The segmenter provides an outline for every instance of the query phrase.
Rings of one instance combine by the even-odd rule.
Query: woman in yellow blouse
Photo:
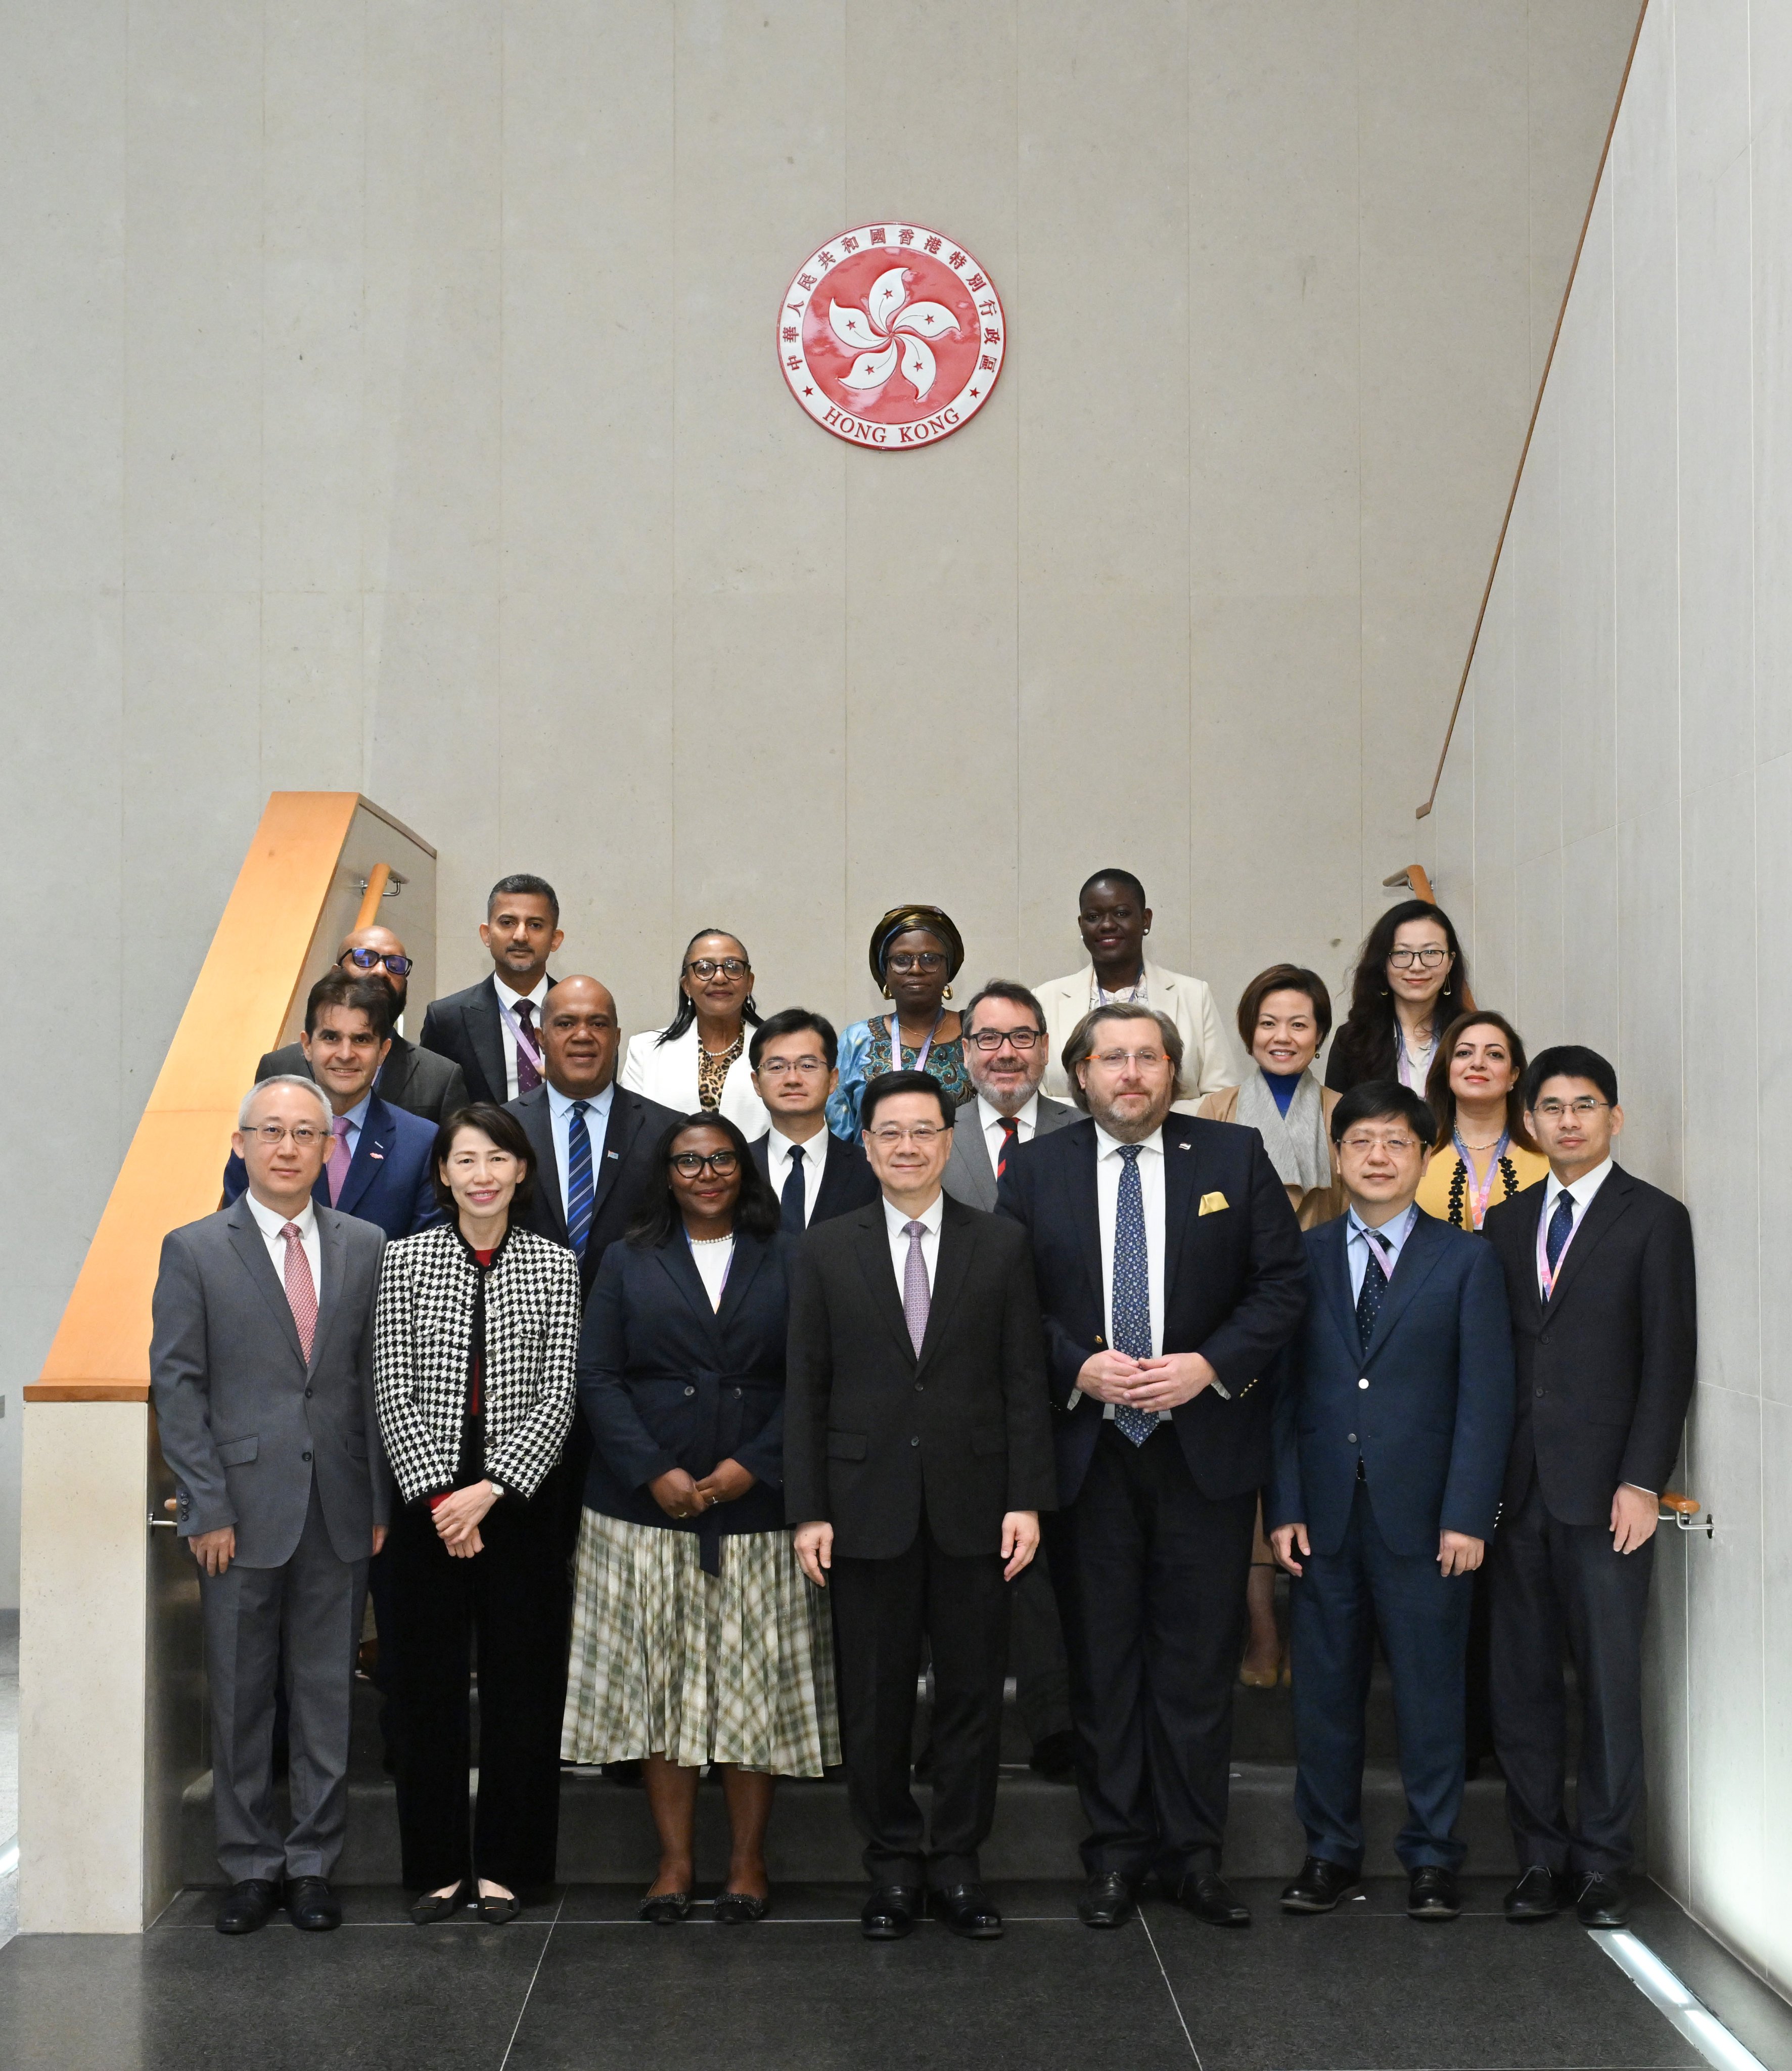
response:
[[[1427,1082],[1425,1095],[1437,1123],[1437,1146],[1429,1160],[1417,1197],[1419,1208],[1460,1228],[1479,1232],[1486,1211],[1546,1176],[1549,1164],[1525,1131],[1519,1088],[1528,1060],[1522,1041],[1510,1023],[1499,1013],[1478,1010],[1459,1017],[1443,1032]]]

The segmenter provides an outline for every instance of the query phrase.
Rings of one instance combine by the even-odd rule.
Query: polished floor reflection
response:
[[[1275,1911],[1273,1884],[1243,1886],[1257,1914],[1248,1934],[1220,1934],[1156,1901],[1121,1933],[1097,1936],[1076,1924],[1069,1884],[1001,1887],[1010,1928],[1000,1943],[967,1944],[931,1925],[900,1945],[867,1946],[854,1924],[860,1888],[820,1885],[781,1889],[776,1914],[759,1927],[654,1929],[633,1921],[633,1890],[574,1885],[510,1928],[409,1926],[396,1890],[351,1889],[342,1932],[308,1938],[279,1921],[248,1941],[225,1941],[210,1927],[215,1893],[189,1893],[143,1938],[20,1937],[0,1952],[0,2063],[14,2071],[134,2071],[135,2067],[367,2065],[496,2071],[596,2066],[680,2071],[702,2060],[744,2071],[967,2065],[985,2071],[1698,2071],[1704,2061],[1572,1921],[1515,1930],[1499,1916],[1499,1880],[1470,1880],[1468,1913],[1453,1927],[1423,1928],[1403,1917],[1404,1885],[1382,1880],[1332,1917],[1291,1921]],[[1638,1906],[1637,1928],[1770,2071],[1792,2067],[1792,2012],[1652,1890]]]

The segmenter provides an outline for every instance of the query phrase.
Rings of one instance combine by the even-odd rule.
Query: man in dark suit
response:
[[[782,1229],[799,1236],[809,1225],[875,1203],[880,1191],[861,1145],[833,1136],[826,1126],[826,1105],[838,1084],[836,1031],[824,1017],[795,1007],[765,1019],[753,1031],[748,1053],[755,1089],[771,1117],[769,1130],[749,1146],[755,1162],[781,1201]]]
[[[339,947],[336,969],[347,975],[383,981],[392,992],[391,1045],[374,1087],[383,1101],[435,1125],[468,1103],[465,1077],[457,1065],[407,1040],[396,1030],[406,1007],[411,962],[400,939],[389,929],[375,925],[346,936]],[[276,1076],[310,1076],[302,1041],[263,1055],[255,1074],[257,1083]]]
[[[422,1046],[459,1064],[470,1099],[502,1106],[539,1086],[543,1077],[539,1015],[552,979],[546,966],[562,941],[557,897],[552,886],[538,876],[519,873],[501,879],[488,896],[488,916],[478,932],[494,966],[493,973],[472,986],[434,1001],[427,1009],[421,1037]]]
[[[1307,1297],[1305,1251],[1287,1193],[1254,1130],[1174,1113],[1183,1047],[1175,1022],[1141,1004],[1115,1002],[1085,1016],[1063,1052],[1074,1097],[1090,1118],[1020,1148],[1010,1160],[998,1200],[1028,1232],[1047,1335],[1061,1507],[1048,1522],[1047,1546],[1068,1652],[1073,1720],[1082,1744],[1080,1786],[1089,1825],[1079,1914],[1092,1927],[1119,1926],[1150,1872],[1195,1916],[1216,1925],[1248,1925],[1249,1913],[1218,1874],[1228,1795],[1232,1701],[1258,1491],[1270,1474],[1270,1372],[1299,1323]]]
[[[433,1172],[436,1127],[385,1101],[375,1089],[391,1044],[391,991],[381,981],[334,970],[317,982],[308,997],[301,1052],[310,1076],[324,1093],[332,1109],[332,1144],[315,1187],[319,1203],[379,1224],[390,1239],[403,1238],[441,1220]],[[223,1187],[227,1202],[237,1200],[248,1184],[244,1159],[234,1151],[225,1168]]]
[[[1528,1126],[1550,1160],[1551,1177],[1490,1212],[1482,1227],[1504,1269],[1517,1351],[1516,1420],[1491,1569],[1492,1719],[1521,1877],[1504,1902],[1511,1921],[1544,1920],[1571,1901],[1589,1928],[1625,1925],[1634,1822],[1644,1787],[1641,1655],[1659,1502],[1675,1458],[1694,1384],[1696,1345],[1696,1272],[1691,1222],[1683,1204],[1616,1166],[1610,1147],[1623,1124],[1613,1067],[1595,1051],[1562,1045],[1533,1059],[1523,1085]],[[1584,1718],[1573,1824],[1564,1812],[1565,1701],[1561,1664],[1564,1635],[1576,1670]]]
[[[1292,1913],[1329,1913],[1359,1881],[1364,1844],[1361,1802],[1367,1692],[1378,1633],[1392,1675],[1408,1818],[1396,1847],[1409,1877],[1409,1916],[1429,1922],[1455,1920],[1462,1909],[1456,1875],[1465,1851],[1454,1835],[1466,1778],[1464,1683],[1473,1579],[1493,1531],[1512,1429],[1513,1362],[1503,1279],[1491,1246],[1421,1212],[1414,1204],[1436,1125],[1420,1096],[1398,1082],[1365,1083],[1343,1095],[1330,1124],[1349,1205],[1345,1214],[1306,1234],[1313,1295],[1300,1333],[1283,1357],[1274,1409],[1276,1472],[1265,1511],[1277,1558],[1292,1576],[1291,1642],[1298,1762],[1294,1803],[1307,1835],[1307,1860],[1280,1901]]]
[[[879,1202],[812,1229],[793,1258],[785,1403],[785,1505],[805,1572],[834,1596],[838,1686],[849,1798],[874,1888],[860,1917],[867,1939],[896,1939],[911,1931],[927,1889],[953,1931],[976,1939],[999,1935],[1002,1917],[981,1884],[978,1852],[993,1820],[999,1770],[1007,1609],[1003,1585],[1023,1569],[1038,1545],[1040,1514],[1055,1503],[1043,1343],[1027,1249],[1018,1230],[943,1196],[939,1183],[950,1151],[951,1104],[936,1080],[907,1071],[871,1078],[861,1105],[866,1150],[882,1192]],[[924,1638],[931,1646],[935,1690],[932,1828],[928,1836],[910,1787],[909,1757]]]
[[[535,1180],[522,1224],[576,1253],[587,1296],[605,1249],[623,1233],[649,1187],[664,1183],[654,1154],[664,1130],[679,1118],[662,1106],[614,1084],[620,1034],[615,1005],[609,991],[593,978],[580,975],[563,978],[543,995],[542,1019],[543,1081],[508,1105],[522,1125],[536,1157]],[[568,1555],[576,1547],[583,1489],[593,1441],[582,1416],[572,1423],[548,1498],[560,1510]]]
[[[293,1925],[312,1931],[334,1929],[342,1915],[327,1882],[342,1848],[347,1815],[351,1683],[370,1556],[383,1543],[391,1500],[373,1398],[373,1314],[383,1235],[375,1224],[319,1204],[313,1191],[332,1140],[329,1102],[311,1081],[288,1078],[254,1088],[243,1103],[234,1143],[248,1175],[243,1198],[165,1238],[154,1301],[150,1380],[161,1447],[176,1482],[177,1530],[199,1562],[210,1713],[214,1813],[219,1861],[231,1882],[216,1921],[219,1932],[243,1934],[263,1926],[284,1898]],[[271,1757],[276,1688],[283,1657],[290,1704],[290,1820],[284,1835],[277,1829]]]

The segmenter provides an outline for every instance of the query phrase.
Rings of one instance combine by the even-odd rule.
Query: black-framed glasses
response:
[[[1006,1031],[984,1030],[967,1034],[963,1040],[985,1053],[994,1053],[1006,1042],[1019,1052],[1029,1052],[1044,1039],[1044,1031],[1025,1027]]]
[[[1421,949],[1396,948],[1388,951],[1388,965],[1396,970],[1409,970],[1416,966],[1427,971],[1436,970],[1449,960],[1450,953],[1447,949],[1433,945]]]
[[[718,1177],[727,1177],[737,1169],[739,1162],[737,1153],[731,1148],[705,1154],[687,1152],[675,1154],[670,1159],[670,1166],[686,1178],[695,1178],[707,1167]]]
[[[414,967],[413,960],[403,953],[385,954],[368,948],[356,948],[345,952],[338,962],[351,964],[359,971],[371,972],[382,966],[392,975],[402,978],[407,977]]]
[[[937,952],[901,953],[889,955],[885,966],[886,971],[904,975],[921,974],[932,974],[945,969],[948,961],[945,953]]]
[[[729,957],[722,958],[701,958],[692,961],[686,966],[687,973],[706,982],[720,974],[734,979],[747,974],[748,966],[742,958]]]

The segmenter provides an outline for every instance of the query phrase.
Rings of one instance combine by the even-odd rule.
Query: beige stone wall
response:
[[[442,983],[475,977],[481,895],[502,870],[540,869],[566,898],[567,967],[609,978],[632,1027],[665,1019],[684,936],[712,921],[747,937],[767,1000],[863,1012],[869,921],[900,896],[941,900],[964,927],[970,974],[1051,975],[1074,962],[1073,893],[1090,866],[1120,860],[1148,880],[1162,961],[1210,977],[1227,1001],[1263,961],[1290,954],[1339,975],[1390,870],[1427,852],[1415,827],[1622,64],[1637,0],[0,0],[0,666],[10,746],[0,777],[0,851],[28,986],[5,1023],[9,1083],[72,1086],[51,1172],[0,1221],[0,1603],[12,1599],[18,1386],[35,1370],[268,789],[359,786],[440,847]],[[806,423],[781,388],[770,331],[791,266],[822,236],[886,212],[936,223],[974,248],[1005,295],[1013,342],[998,395],[964,434],[917,454],[852,452]]]

